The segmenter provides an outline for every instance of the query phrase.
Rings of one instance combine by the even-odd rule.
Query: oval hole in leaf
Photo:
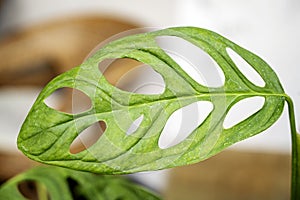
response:
[[[33,200],[39,199],[39,197],[43,196],[44,198],[49,200],[50,198],[50,196],[45,185],[42,183],[37,181],[29,180],[24,180],[19,183],[18,186],[17,185],[19,191],[26,199]]]
[[[106,59],[100,62],[98,66],[98,67],[100,71],[105,77],[109,83],[113,84],[111,85],[116,85],[116,84],[121,77],[126,73],[132,69],[138,66],[144,64],[140,62],[133,59],[127,58],[118,58],[116,59]]]
[[[142,122],[144,117],[142,114],[141,116],[134,120],[133,122],[128,129],[126,133],[126,135],[130,135],[136,131]]]
[[[160,36],[156,37],[156,41],[159,46],[176,62],[177,62],[186,73],[197,82],[202,85],[209,87],[219,87],[224,85],[225,81],[225,77],[223,72],[217,63],[205,52],[201,49],[195,45],[183,39],[177,37],[171,36]]]
[[[242,73],[243,73],[245,77],[254,84],[258,86],[263,87],[265,86],[265,82],[256,70],[245,61],[240,55],[230,48],[226,48],[226,50],[228,54],[232,60],[241,72]]]
[[[119,88],[126,91],[135,93],[140,94],[162,94],[165,88],[165,84],[161,75],[156,72],[148,65],[140,65],[140,66],[131,70],[122,76],[116,85]]]
[[[49,107],[59,111],[71,114],[75,114],[80,113],[86,111],[90,109],[92,105],[91,100],[86,94],[79,90],[67,87],[63,87],[63,88],[58,89],[45,99],[44,102]]]
[[[262,97],[257,97],[251,97],[241,100],[231,107],[231,108],[227,114],[224,121],[223,126],[226,129],[228,129],[232,127],[237,124],[246,119],[258,111],[263,107],[265,99]]]
[[[162,149],[166,149],[178,144],[188,137],[207,117],[213,109],[213,104],[208,101],[199,101],[188,105],[175,111],[169,118],[161,134],[158,142],[158,146]]]
[[[104,121],[100,121],[93,124],[81,132],[77,137],[72,143],[70,146],[70,153],[74,154],[79,153],[87,149],[96,143],[101,136],[104,132],[106,128],[106,125]]]
[[[122,58],[120,59],[108,59],[103,61],[99,64],[99,68],[109,82],[116,87],[124,91],[140,94],[160,94],[164,92],[165,84],[161,75],[153,70],[151,66],[135,60],[127,58]]]
[[[81,187],[78,181],[70,177],[69,176],[66,180],[69,188],[69,190],[72,196],[72,199],[85,200],[88,198],[84,196],[84,191],[81,191],[80,193],[81,188],[79,187]]]

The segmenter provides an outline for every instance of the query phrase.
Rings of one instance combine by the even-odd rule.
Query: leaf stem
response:
[[[292,166],[291,185],[291,200],[293,200],[300,199],[300,175],[299,171],[300,163],[300,156],[299,152],[300,148],[299,142],[300,144],[300,136],[297,132],[296,127],[295,115],[294,111],[294,107],[292,99],[290,97],[286,96],[286,101],[288,105],[288,109],[290,125],[291,134],[292,146]]]

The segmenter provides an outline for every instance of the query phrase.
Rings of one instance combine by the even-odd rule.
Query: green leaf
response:
[[[276,75],[266,62],[257,56],[216,33],[204,29],[189,27],[179,27],[125,37],[108,44],[79,66],[55,78],[43,89],[33,106],[22,127],[18,139],[18,148],[30,158],[40,162],[80,170],[106,174],[121,174],[149,170],[156,170],[195,163],[213,156],[227,147],[235,143],[257,134],[271,126],[279,117],[282,113],[286,96]],[[130,58],[149,65],[164,78],[165,88],[163,94],[153,94],[149,95],[132,93],[120,90],[109,83],[98,69],[98,63],[106,59],[113,59],[116,58]],[[195,81],[162,49],[158,45],[155,39],[160,36],[170,36],[179,37],[195,45],[204,51],[217,63],[224,73],[225,79],[224,85],[220,87],[207,87]],[[178,109],[199,101],[207,101],[213,103],[213,109],[206,119],[183,141],[176,145],[165,149],[159,148],[158,141],[161,133],[169,117]],[[55,91],[64,87],[74,88],[85,93],[92,100],[92,109],[78,114],[67,114],[48,107],[43,101]],[[232,107],[241,100],[258,96],[264,98],[264,104],[261,109],[246,119],[230,128],[225,129],[223,125],[226,115]],[[69,148],[73,141],[82,131],[98,121],[104,121],[107,127],[105,132],[93,146],[77,154],[70,153]],[[228,54],[227,49],[231,49],[243,58],[261,77],[265,83],[265,87],[260,87],[251,82],[239,69]],[[131,134],[125,134],[134,121],[141,117],[143,119],[136,131]]]
[[[115,200],[119,199],[130,200],[138,200],[142,199],[151,200],[158,200],[161,199],[140,186],[136,185],[121,177],[101,176],[90,173],[77,171],[55,167],[37,167],[21,174],[11,179],[0,187],[0,199],[11,200],[23,200],[27,199],[21,193],[18,188],[19,184],[25,181],[33,181],[38,185],[44,185],[42,189],[46,191],[40,191],[38,186],[38,193],[45,193],[44,199],[48,199],[47,192],[50,198],[50,199],[61,200],[83,199],[92,200]]]

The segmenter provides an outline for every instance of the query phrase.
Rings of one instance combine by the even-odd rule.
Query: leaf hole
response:
[[[134,120],[133,122],[128,129],[126,133],[126,135],[130,135],[134,133],[139,127],[143,120],[144,116],[145,115],[141,115],[141,116]]]
[[[163,93],[165,86],[162,76],[159,73],[155,72],[151,66],[135,60],[127,58],[123,58],[119,59],[108,59],[103,61],[99,64],[99,68],[109,82],[116,87],[124,91],[140,94],[159,94]]]
[[[231,107],[231,108],[227,114],[224,121],[223,126],[226,129],[232,128],[232,127],[246,119],[258,111],[263,107],[265,100],[263,97],[251,97],[241,100]]]
[[[159,46],[179,65],[180,65],[183,70],[192,78],[197,82],[202,85],[209,87],[219,87],[224,85],[225,81],[225,77],[223,72],[217,63],[205,52],[201,49],[195,45],[181,38],[172,36],[160,36],[156,37],[156,41]]]
[[[69,188],[69,190],[72,196],[72,199],[81,200],[87,200],[87,198],[81,193],[82,191],[80,190],[80,186],[77,180],[74,179],[70,177],[69,176],[66,180]]]
[[[50,200],[50,196],[45,185],[39,182],[32,180],[25,180],[21,182],[17,185],[19,191],[26,199],[33,200],[37,200],[41,198]]]
[[[106,125],[104,121],[100,121],[93,124],[81,132],[75,139],[70,146],[70,153],[75,154],[79,153],[87,149],[95,144],[104,133],[106,128]]]
[[[44,100],[44,103],[51,108],[59,111],[72,114],[76,114],[81,113],[88,110],[92,107],[92,103],[91,100],[86,94],[79,90],[72,88],[67,87],[63,87],[63,88],[58,89],[55,91],[48,97]]]
[[[265,82],[263,79],[256,70],[243,59],[240,55],[230,48],[226,48],[226,50],[228,54],[232,60],[241,72],[242,73],[243,73],[245,77],[254,84],[260,87],[264,87],[265,86]]]
[[[170,116],[161,134],[158,142],[158,146],[162,149],[166,149],[176,145],[180,143],[186,139],[197,127],[201,125],[211,112],[213,108],[213,104],[208,101],[199,101],[188,105],[177,110]]]

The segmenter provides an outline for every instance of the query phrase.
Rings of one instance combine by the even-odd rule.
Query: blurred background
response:
[[[0,164],[0,170],[1,182],[22,171],[35,165],[19,153],[16,147],[16,139],[21,125],[40,90],[47,82],[57,75],[80,64],[98,44],[117,34],[122,35],[140,32],[146,30],[176,26],[196,26],[209,29],[221,34],[245,48],[257,54],[269,63],[278,75],[287,94],[291,96],[295,104],[299,133],[300,89],[297,81],[299,74],[298,62],[300,41],[298,37],[300,33],[300,2],[296,0],[254,0],[250,1],[232,0],[223,1],[219,0],[186,0],[142,1],[134,0],[120,1],[112,0],[108,1],[100,0],[73,1],[69,0],[46,0],[42,1],[28,0],[0,0]],[[167,199],[288,199],[289,194],[290,166],[290,137],[287,110],[286,108],[281,118],[269,129],[263,133],[241,142],[218,155],[199,164],[158,172],[150,172],[133,175],[133,178],[159,192]],[[115,68],[107,72],[107,79],[115,85],[122,76],[137,64],[126,61],[121,65],[128,66],[120,69]],[[69,109],[66,99],[71,94],[67,92],[62,95],[58,95],[50,102],[65,110]],[[239,112],[250,112],[248,105],[239,107]],[[134,73],[135,77],[149,76],[144,72]],[[232,120],[239,120],[240,115],[233,114]],[[132,86],[126,86],[127,81],[122,80],[123,88]],[[203,58],[205,65],[208,59]],[[187,54],[193,54],[187,49]]]

